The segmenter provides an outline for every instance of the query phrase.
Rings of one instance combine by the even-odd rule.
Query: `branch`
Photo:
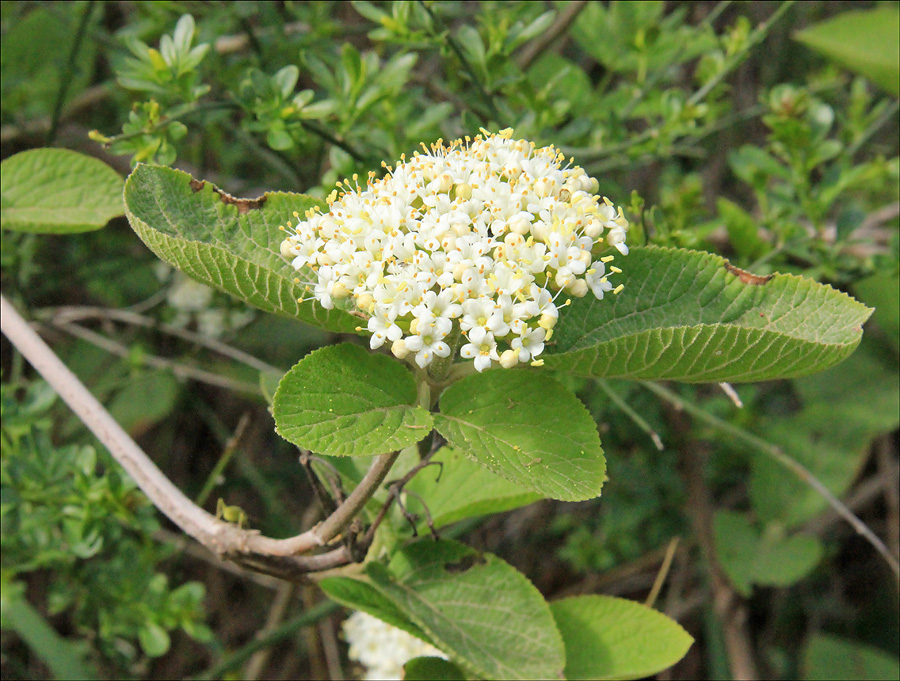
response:
[[[234,391],[256,395],[259,391],[259,387],[253,384],[224,377],[217,374],[161,357],[152,355],[144,355],[138,360],[141,364],[158,369],[170,370],[176,377],[196,380],[200,382]],[[55,324],[55,327],[119,357],[129,358],[133,355],[126,346],[95,332],[75,324]]]
[[[660,385],[652,382],[642,381],[641,384],[676,407],[689,413],[696,418],[748,444],[757,450],[773,459],[793,473],[822,496],[832,508],[869,542],[884,559],[898,578],[900,578],[900,564],[877,535],[864,523],[820,481],[804,466],[783,452],[780,448],[765,441],[708,413]]]
[[[218,555],[255,570],[285,579],[297,580],[304,573],[330,569],[350,563],[353,559],[348,548],[343,546],[322,554],[302,557],[298,555],[324,546],[347,526],[362,508],[383,480],[400,452],[392,452],[378,456],[358,487],[336,511],[319,526],[289,539],[273,539],[216,518],[195,504],[170,481],[79,380],[34,331],[4,296],[0,295],[0,330],[44,378],[130,475],[155,506],[185,532]]]
[[[78,321],[84,319],[105,319],[161,331],[207,348],[262,372],[284,373],[284,371],[258,359],[250,354],[228,345],[216,339],[164,323],[133,310],[85,306],[66,306],[57,308],[46,308],[35,312],[35,318],[46,319],[55,326]]]
[[[519,67],[525,72],[537,58],[543,52],[564,33],[568,30],[577,17],[587,4],[587,0],[573,0],[566,5],[546,32],[539,36],[522,51],[518,60]]]
[[[710,493],[705,481],[705,452],[689,449],[688,434],[690,426],[682,412],[670,406],[667,415],[679,439],[681,469],[687,492],[687,507],[692,526],[707,566],[712,590],[714,611],[722,627],[733,679],[757,679],[758,675],[747,627],[747,608],[745,603],[735,591],[718,561],[715,544],[713,525],[714,510]]]

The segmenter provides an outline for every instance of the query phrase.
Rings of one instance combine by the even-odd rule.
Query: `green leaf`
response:
[[[122,198],[123,181],[116,171],[99,160],[65,149],[42,148],[21,152],[4,160],[0,166],[0,226],[5,229],[24,232],[64,234],[82,232],[100,229],[112,218],[123,215],[124,209]]]
[[[463,668],[477,677],[486,679],[561,678],[565,661],[563,644],[548,605],[538,591],[522,574],[494,555],[480,553],[456,542],[423,540],[409,546],[395,554],[387,567],[378,563],[370,563],[365,570],[376,588],[428,634],[433,644]]]
[[[60,636],[34,607],[19,594],[11,598],[4,598],[3,607],[3,618],[40,660],[46,664],[56,679],[89,679],[98,678],[96,671],[84,662],[74,644],[70,641]],[[9,586],[4,583],[4,592]]]
[[[438,528],[469,517],[498,513],[529,504],[542,498],[543,496],[524,490],[521,486],[496,475],[474,462],[462,453],[449,447],[444,447],[432,457],[432,461],[442,464],[441,468],[431,467],[422,470],[405,486],[406,490],[416,493],[424,500],[433,523]],[[416,498],[411,496],[407,501],[407,505],[416,511]]]
[[[309,354],[289,371],[280,382],[272,405],[278,434],[300,447],[324,454],[336,456],[369,456],[401,449],[422,439],[430,433],[433,423],[430,413],[417,404],[417,392],[414,379],[407,369],[393,358],[371,353],[360,347],[346,343],[320,349]]]
[[[109,403],[108,410],[115,419],[129,434],[136,436],[144,432],[154,424],[164,418],[174,409],[179,391],[179,383],[173,375],[166,371],[153,371],[129,379],[122,388]]]
[[[882,7],[870,10],[845,12],[831,19],[821,22],[795,34],[794,38],[815,51],[869,79],[891,94],[900,96],[900,23],[900,11],[895,7]]]
[[[896,350],[900,349],[900,277],[896,274],[883,274],[879,273],[853,283],[853,291],[862,302],[875,308],[872,321],[884,331]]]
[[[803,679],[813,681],[856,679],[863,681],[871,680],[896,679],[900,678],[900,662],[897,657],[877,648],[831,635],[817,634],[809,639],[803,653]]]
[[[745,514],[737,512],[716,512],[714,520],[714,528],[717,558],[738,592],[745,597],[752,596],[752,585],[787,587],[794,584],[808,575],[821,560],[823,549],[821,542],[815,537],[804,535],[784,537],[777,526],[768,526],[762,536]]]
[[[605,478],[605,460],[594,421],[584,406],[575,395],[546,374],[527,370],[496,370],[468,376],[447,389],[440,398],[440,413],[435,415],[435,426],[454,448],[463,452],[494,473],[547,497],[568,501],[584,500],[598,496]]]
[[[258,199],[234,199],[209,183],[195,180],[180,170],[139,164],[125,184],[125,210],[135,232],[158,257],[202,282],[227,292],[261,309],[301,320],[330,331],[353,333],[360,321],[340,309],[326,310],[313,301],[299,303],[298,299],[309,293],[293,279],[301,277],[280,254],[280,245],[286,234],[279,228],[294,221],[293,212],[301,214],[319,203],[311,197],[287,193],[268,193]]]
[[[403,667],[403,678],[407,681],[464,681],[466,677],[456,665],[440,657],[419,657],[409,660]]]
[[[348,608],[365,612],[428,643],[432,643],[431,639],[396,606],[393,601],[385,596],[368,582],[345,577],[327,577],[319,580],[318,584],[329,598]]]
[[[731,244],[738,254],[749,259],[757,258],[767,252],[767,243],[758,235],[759,227],[758,220],[736,204],[723,197],[718,197],[717,202],[717,207],[720,217],[724,220]]]
[[[872,311],[845,294],[811,280],[791,275],[778,274],[759,278],[734,267],[721,257],[702,252],[654,247],[633,248],[628,256],[616,260],[624,271],[614,279],[626,287],[617,295],[598,300],[591,295],[576,300],[561,312],[551,345],[542,356],[547,367],[581,375],[615,378],[661,379],[695,382],[718,381],[753,381],[800,376],[824,369],[848,357],[861,340],[862,326]]]
[[[169,650],[170,644],[170,638],[168,633],[164,628],[154,621],[146,621],[138,632],[138,636],[141,647],[145,654],[149,657],[158,657],[164,654]]]
[[[673,665],[683,657],[693,642],[693,638],[673,620],[653,609],[638,603],[615,597],[591,595],[568,598],[550,603],[551,610],[565,642],[566,658],[565,679],[635,679],[653,675]]]
[[[867,459],[871,441],[879,435],[893,431],[900,423],[900,378],[896,362],[882,356],[867,340],[847,362],[822,373],[797,380],[794,385],[802,400],[802,409],[797,413],[761,419],[754,431],[803,465],[833,493],[840,497],[847,492]],[[795,476],[785,474],[784,468],[769,457],[757,456],[752,461],[750,493],[755,513],[764,521],[796,526],[819,513],[828,506],[822,496]]]

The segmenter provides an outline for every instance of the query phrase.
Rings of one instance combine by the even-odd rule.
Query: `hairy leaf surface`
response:
[[[354,332],[361,321],[339,309],[325,310],[316,301],[297,302],[302,298],[311,296],[303,284],[293,281],[302,276],[280,255],[280,245],[287,234],[280,228],[295,220],[294,213],[304,214],[306,210],[319,204],[315,198],[289,193],[268,193],[257,199],[235,199],[206,182],[194,180],[186,173],[168,168],[140,164],[126,181],[125,202],[128,217],[135,232],[154,253],[168,263],[204,283],[229,293],[261,309],[297,319],[334,332]]]
[[[494,473],[547,497],[569,501],[583,500],[598,496],[605,477],[605,461],[595,423],[585,407],[572,392],[547,375],[529,370],[495,370],[466,377],[446,390],[440,398],[440,413],[435,415],[436,427],[455,449],[463,452]]]
[[[421,440],[432,430],[432,418],[430,413],[418,405],[415,382],[408,370],[394,359],[381,355],[375,355],[360,347],[346,343],[319,349],[309,354],[289,371],[281,381],[274,397],[273,408],[277,431],[281,436],[300,447],[324,454],[338,456],[369,456],[397,450]]]
[[[736,269],[721,257],[701,252],[642,246],[616,261],[624,271],[615,279],[626,286],[620,293],[598,300],[589,295],[575,301],[561,312],[552,344],[542,356],[547,366],[581,375],[614,378],[663,379],[693,382],[720,381],[756,381],[799,376],[822,370],[846,358],[857,347],[871,310],[842,292],[800,276],[776,274],[764,278]]]
[[[565,660],[562,640],[547,603],[526,577],[494,555],[480,553],[459,543],[443,540],[436,542],[429,539],[413,544],[396,553],[387,567],[378,563],[370,563],[366,570],[374,585],[427,634],[435,646],[477,677],[490,679],[561,678]]]

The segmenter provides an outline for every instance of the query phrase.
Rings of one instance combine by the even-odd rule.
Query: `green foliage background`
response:
[[[771,678],[827,678],[837,660],[854,659],[871,679],[897,673],[898,592],[890,572],[870,547],[827,512],[824,500],[760,452],[774,446],[804,464],[897,551],[898,351],[898,82],[895,3],[418,2],[48,3],[2,3],[2,158],[44,145],[76,150],[104,161],[124,177],[138,161],[172,165],[241,198],[279,190],[324,198],[338,180],[375,170],[426,143],[511,126],[520,138],[559,146],[600,181],[602,193],[628,208],[630,243],[706,250],[756,274],[799,274],[831,285],[876,308],[861,345],[845,362],[817,376],[736,386],[740,409],[715,385],[659,385],[697,410],[684,410],[641,383],[557,375],[556,380],[577,392],[600,429],[608,467],[602,498],[575,504],[545,500],[485,519],[477,515],[534,501],[522,488],[494,491],[501,504],[434,491],[427,471],[414,481],[442,532],[495,555],[488,569],[519,568],[557,608],[577,610],[578,603],[557,598],[589,593],[645,599],[672,538],[681,540],[658,605],[699,641],[671,673],[676,678],[728,677],[727,626],[716,616],[709,584],[710,560],[718,561],[746,611],[758,670]],[[335,313],[326,333],[293,320],[255,312],[223,293],[204,291],[157,261],[120,217],[100,231],[58,236],[28,233],[56,218],[61,233],[100,228],[117,211],[99,202],[75,218],[63,173],[57,194],[42,197],[40,219],[10,209],[3,189],[2,291],[30,315],[63,358],[180,487],[213,510],[216,495],[246,510],[253,526],[278,537],[314,523],[316,509],[293,447],[276,435],[266,400],[281,374],[315,348],[349,338],[354,322]],[[16,679],[88,674],[132,678],[224,674],[250,657],[244,645],[263,627],[277,588],[268,580],[237,577],[184,547],[63,405],[57,404],[3,339],[3,677]],[[286,678],[335,676],[338,615],[317,590],[304,587],[288,596],[300,616],[289,615],[265,673]],[[699,539],[687,456],[701,456],[712,541]],[[348,481],[359,477],[353,460],[328,460]],[[235,449],[225,446],[244,414],[251,423]],[[412,498],[408,509],[423,518],[425,510]],[[273,247],[247,259],[278,257]]]

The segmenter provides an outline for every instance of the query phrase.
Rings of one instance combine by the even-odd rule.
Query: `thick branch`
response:
[[[216,518],[195,504],[172,483],[33,330],[4,296],[0,295],[0,330],[53,388],[131,476],[153,504],[185,532],[217,554],[258,571],[288,579],[296,579],[298,574],[329,569],[352,562],[348,548],[343,547],[318,555],[300,557],[296,555],[324,546],[347,526],[380,485],[399,453],[393,452],[379,456],[354,492],[319,526],[290,539],[273,539]]]

